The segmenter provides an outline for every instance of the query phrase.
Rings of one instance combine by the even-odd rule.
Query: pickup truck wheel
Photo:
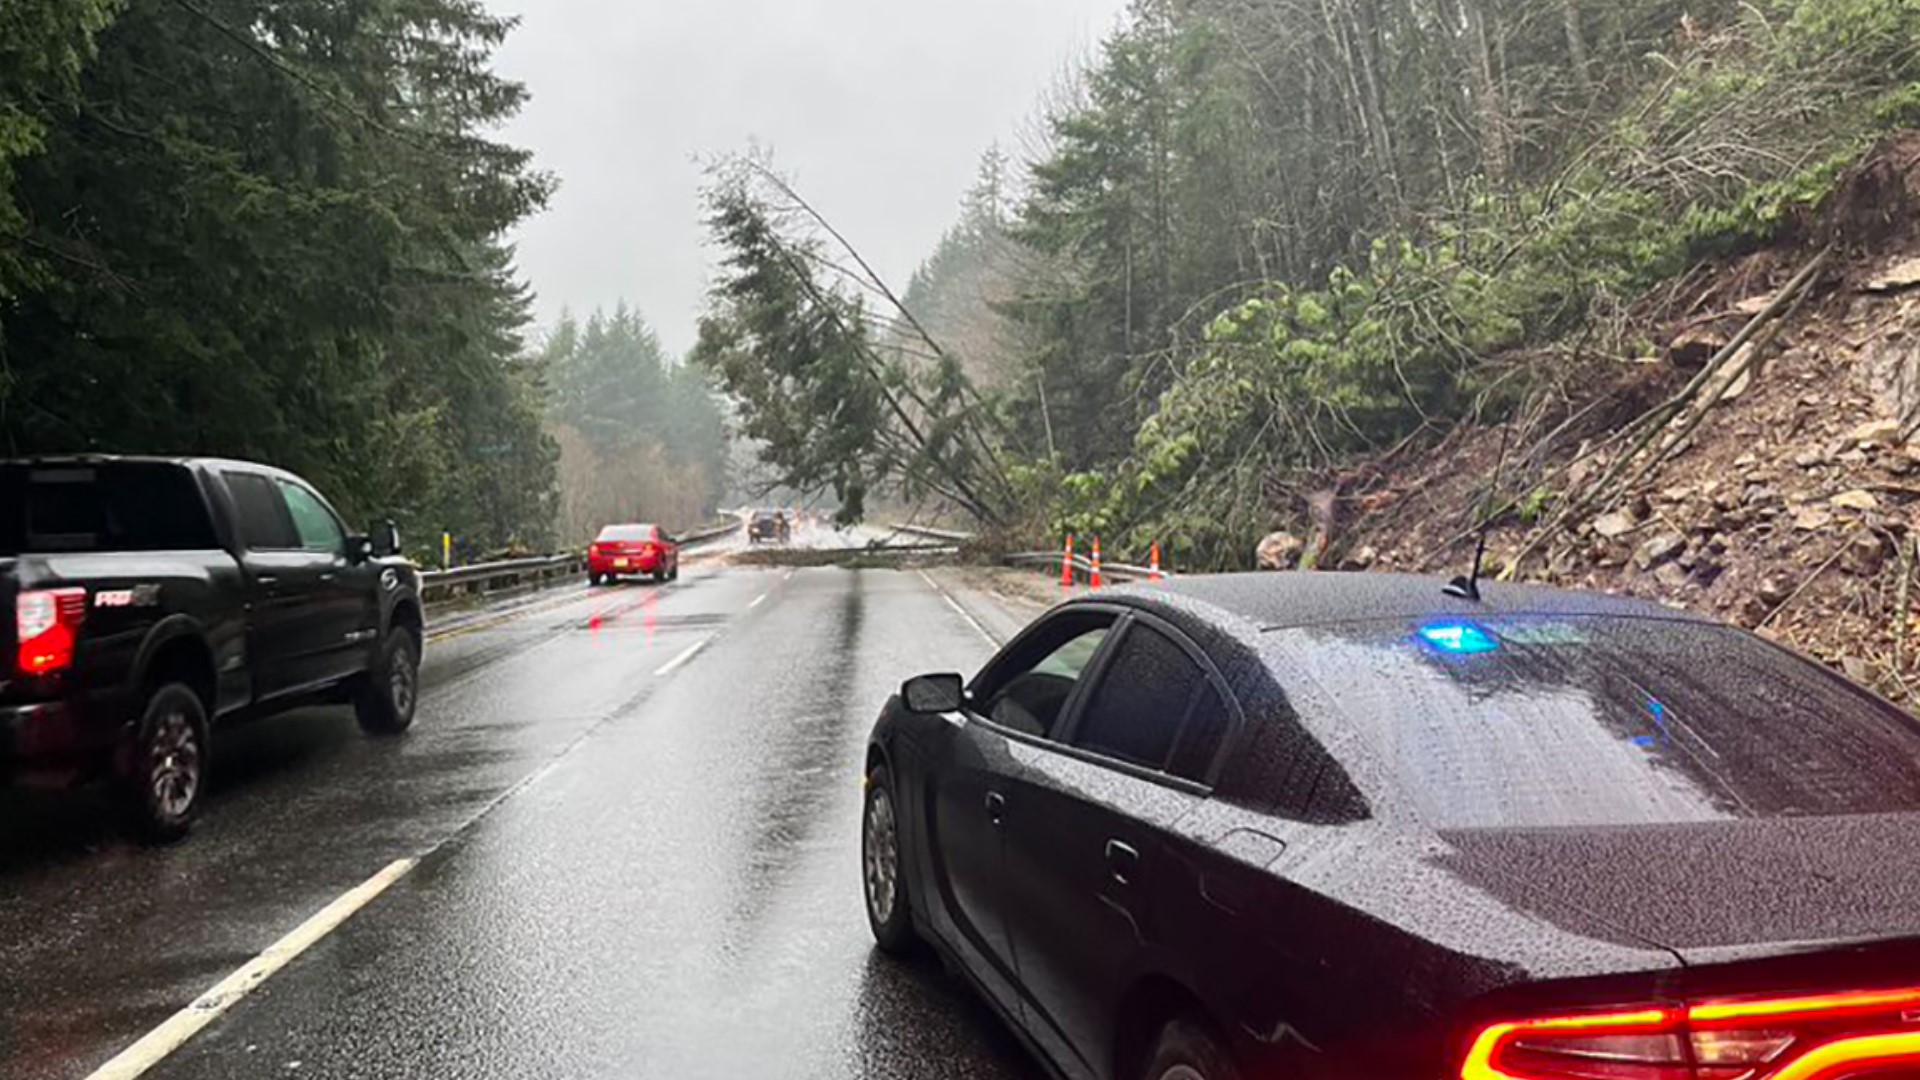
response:
[[[407,730],[413,722],[418,696],[418,648],[411,633],[396,629],[390,633],[381,648],[375,667],[368,674],[355,697],[356,715],[361,726],[367,733],[386,735],[398,734]]]
[[[199,809],[206,787],[210,757],[206,709],[197,694],[181,683],[163,684],[152,693],[135,734],[121,782],[130,825],[145,839],[163,844],[185,837]]]

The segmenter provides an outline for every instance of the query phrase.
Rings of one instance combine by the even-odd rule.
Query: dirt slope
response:
[[[1885,143],[1784,246],[1696,272],[1640,305],[1648,339],[1666,343],[1660,355],[1632,363],[1592,363],[1554,394],[1537,397],[1506,425],[1470,426],[1413,446],[1338,481],[1340,509],[1328,563],[1346,568],[1461,572],[1471,559],[1474,530],[1506,442],[1506,470],[1496,505],[1509,503],[1491,534],[1489,564],[1520,578],[1650,597],[1724,618],[1811,653],[1908,704],[1920,704],[1920,598],[1913,587],[1920,530],[1920,177],[1920,134]],[[1830,246],[1799,307],[1756,328],[1757,364],[1644,481],[1568,515],[1631,449],[1628,426],[1697,382],[1703,365],[1716,354],[1746,357],[1724,346],[1780,297],[1782,286]],[[1679,422],[1642,425],[1655,448],[1677,433]],[[1717,373],[1696,402],[1729,380]],[[1513,557],[1533,552],[1512,572]]]

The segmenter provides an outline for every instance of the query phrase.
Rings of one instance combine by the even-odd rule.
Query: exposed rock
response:
[[[1731,512],[1736,510],[1742,505],[1743,497],[1742,491],[1734,487],[1730,486],[1717,491],[1712,499],[1715,507],[1724,512]]]
[[[1741,348],[1723,367],[1702,391],[1703,400],[1736,401],[1742,397],[1752,385],[1754,372],[1750,359],[1755,345],[1749,343]]]
[[[1909,303],[1898,317],[1903,321],[1891,325],[1881,324],[1875,333],[1870,333],[1856,362],[1874,399],[1874,412],[1885,417],[1913,417],[1920,408],[1920,351],[1905,331],[1907,327],[1920,328],[1920,306]],[[1889,445],[1901,445],[1913,427],[1910,423],[1896,431],[1888,441]]]
[[[1695,372],[1705,367],[1709,361],[1731,342],[1731,336],[1710,325],[1691,328],[1673,340],[1668,346],[1668,359],[1675,367],[1688,372]]]
[[[1648,571],[1671,562],[1687,548],[1687,540],[1683,537],[1670,533],[1653,537],[1640,546],[1633,555],[1634,564],[1642,571]]]
[[[1849,545],[1843,559],[1843,565],[1848,572],[1857,576],[1872,577],[1881,571],[1890,555],[1888,542],[1878,533],[1871,530],[1861,530]]]
[[[1260,569],[1268,571],[1283,571],[1296,569],[1306,544],[1298,537],[1286,532],[1276,532],[1265,538],[1259,545],[1257,551],[1257,563]]]
[[[1369,570],[1379,562],[1379,554],[1378,549],[1370,545],[1364,545],[1348,554],[1343,564],[1343,569],[1354,571],[1362,571]]]
[[[1743,502],[1748,506],[1762,506],[1770,504],[1778,500],[1779,496],[1777,491],[1770,487],[1760,484],[1750,484],[1746,489]]]
[[[1841,662],[1842,670],[1849,679],[1857,683],[1865,684],[1871,682],[1873,673],[1871,665],[1864,660],[1854,656],[1845,656]]]
[[[1877,511],[1881,505],[1877,497],[1870,492],[1862,489],[1855,489],[1838,495],[1829,501],[1833,507],[1857,511]]]
[[[1715,554],[1723,554],[1732,549],[1733,541],[1724,533],[1716,533],[1709,540],[1707,545],[1709,550]]]
[[[1866,453],[1858,449],[1852,449],[1837,455],[1837,462],[1848,465],[1863,465],[1869,460]]]
[[[1897,445],[1902,442],[1900,424],[1893,420],[1877,420],[1864,423],[1854,428],[1849,437],[1854,443],[1887,446]]]
[[[1866,283],[1865,287],[1866,291],[1883,293],[1900,291],[1920,285],[1920,257],[1910,257],[1894,263]]]
[[[1814,449],[1796,454],[1793,460],[1796,466],[1803,469],[1814,468],[1825,464],[1828,458],[1822,453]]]
[[[1784,578],[1776,575],[1769,575],[1762,580],[1756,595],[1770,610],[1786,602],[1792,595],[1796,587]]]
[[[1751,468],[1758,464],[1759,460],[1757,456],[1751,453],[1746,453],[1735,459],[1734,464],[1736,468],[1744,469]]]
[[[1807,532],[1819,531],[1827,528],[1833,524],[1835,517],[1830,511],[1814,507],[1809,507],[1799,511],[1794,518],[1793,524],[1796,530]]]
[[[1660,585],[1669,590],[1677,590],[1689,584],[1690,576],[1688,571],[1675,563],[1669,563],[1659,567],[1655,574],[1656,579]]]
[[[1636,521],[1628,514],[1621,512],[1607,513],[1593,520],[1592,527],[1597,534],[1609,540],[1615,540],[1633,531],[1637,526]]]

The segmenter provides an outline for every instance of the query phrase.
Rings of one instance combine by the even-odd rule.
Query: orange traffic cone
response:
[[[1061,587],[1070,588],[1075,584],[1075,570],[1074,559],[1075,537],[1070,533],[1066,541],[1061,574]]]
[[[1153,582],[1159,582],[1163,580],[1163,575],[1161,569],[1161,551],[1160,546],[1157,541],[1150,546],[1149,575],[1149,580]]]
[[[1093,539],[1092,550],[1090,584],[1091,589],[1097,590],[1103,587],[1102,565],[1100,540],[1097,536]]]

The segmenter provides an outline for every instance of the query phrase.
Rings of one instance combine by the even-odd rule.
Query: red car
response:
[[[662,529],[653,525],[615,525],[604,528],[589,549],[589,575],[593,585],[609,584],[624,576],[651,576],[658,582],[677,579],[679,568],[679,550],[677,542]]]

